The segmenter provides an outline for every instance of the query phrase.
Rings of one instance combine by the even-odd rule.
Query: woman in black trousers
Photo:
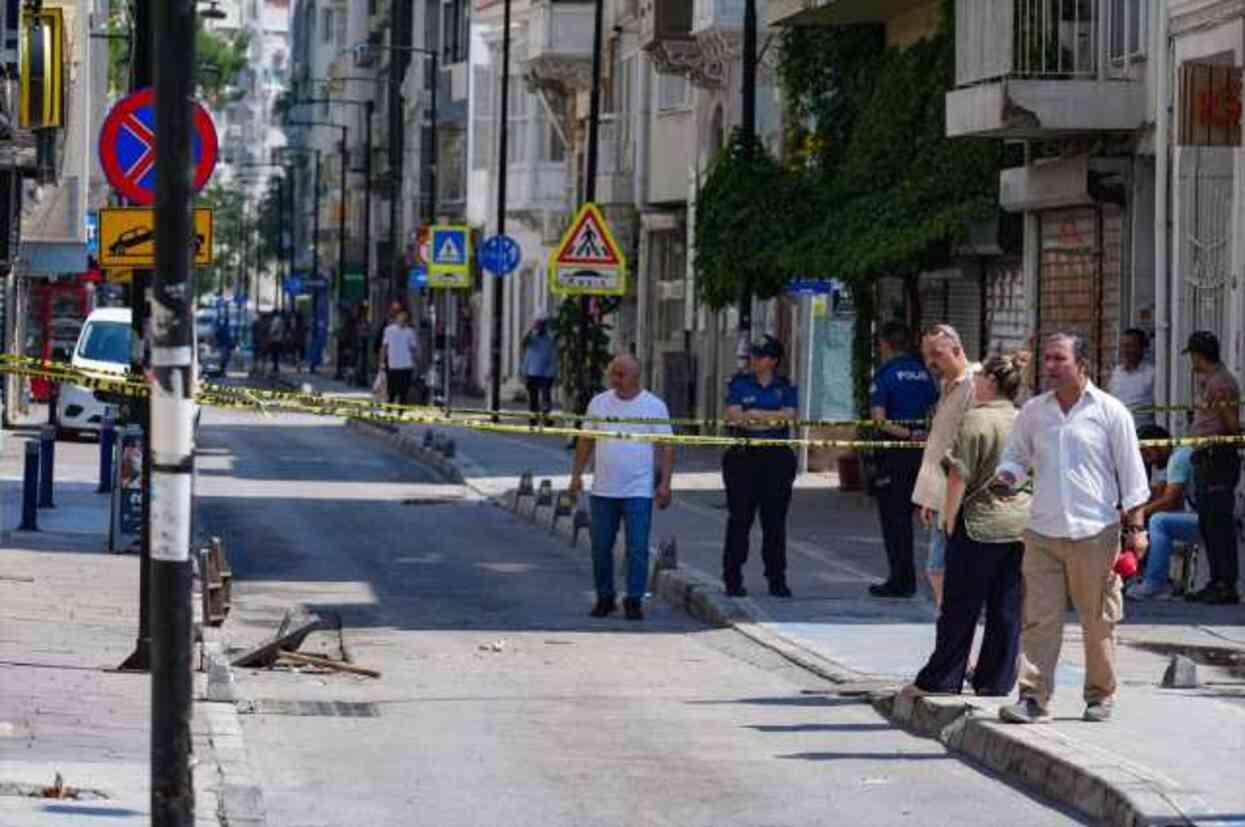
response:
[[[1023,551],[1021,536],[1029,513],[1029,494],[999,497],[989,488],[1017,412],[1014,401],[1022,383],[1022,365],[1011,356],[995,356],[988,359],[974,379],[976,404],[965,416],[957,436],[943,463],[948,473],[947,499],[943,510],[948,538],[945,590],[937,627],[936,648],[914,682],[904,690],[911,695],[959,694],[965,678],[978,618],[985,607],[985,630],[971,685],[979,696],[1007,696],[1017,680],[1022,611],[1021,566]]]

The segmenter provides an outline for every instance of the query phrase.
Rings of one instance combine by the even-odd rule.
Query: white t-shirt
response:
[[[383,346],[386,357],[386,364],[389,369],[394,370],[412,369],[417,348],[417,343],[414,329],[410,327],[405,327],[395,324],[390,324],[384,329]]]
[[[654,494],[654,476],[655,444],[646,442],[636,442],[613,439],[598,439],[595,444],[595,469],[592,492],[596,496],[616,498],[652,498]],[[587,416],[594,417],[640,418],[667,420],[669,416],[667,407],[663,401],[646,390],[627,400],[621,399],[614,390],[609,390],[595,396],[588,405]],[[585,422],[584,429],[630,433],[672,434],[669,424],[647,423]]]
[[[1117,365],[1113,370],[1108,383],[1108,392],[1125,404],[1132,414],[1136,425],[1154,424],[1155,416],[1153,411],[1139,411],[1138,408],[1153,406],[1154,400],[1155,368],[1147,363],[1141,363],[1135,371],[1127,371],[1123,365]]]

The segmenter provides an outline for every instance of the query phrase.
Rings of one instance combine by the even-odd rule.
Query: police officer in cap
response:
[[[759,509],[763,534],[762,553],[770,594],[779,597],[792,597],[786,581],[786,522],[797,465],[794,452],[787,446],[734,446],[727,450],[723,459],[723,471],[729,512],[723,557],[723,577],[726,594],[734,598],[747,595],[743,584],[742,569],[749,555],[749,537],[755,516]],[[784,355],[783,345],[772,336],[766,336],[751,347],[751,372],[738,374],[729,384],[725,419],[738,435],[761,439],[784,439],[789,437],[789,424],[797,417],[798,397],[796,386],[775,373]]]
[[[889,322],[882,327],[878,337],[878,352],[882,363],[875,374],[870,389],[870,407],[878,438],[885,440],[921,440],[924,436],[924,423],[939,396],[938,387],[920,358],[909,351],[912,343],[909,329],[900,322]],[[915,593],[914,532],[911,499],[922,461],[922,451],[914,449],[897,449],[875,453],[875,473],[870,492],[876,497],[889,574],[884,583],[871,585],[868,591],[875,596],[909,596]]]

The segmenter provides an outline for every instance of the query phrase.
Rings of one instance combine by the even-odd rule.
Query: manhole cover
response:
[[[379,710],[374,703],[334,701],[305,701],[270,699],[255,699],[239,703],[238,710],[240,714],[267,715],[277,715],[309,717],[379,718]]]

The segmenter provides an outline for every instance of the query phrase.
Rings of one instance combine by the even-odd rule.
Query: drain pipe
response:
[[[1155,53],[1155,82],[1157,106],[1155,117],[1155,313],[1154,353],[1156,362],[1155,381],[1155,403],[1161,405],[1170,404],[1171,354],[1172,350],[1169,291],[1171,286],[1168,214],[1170,182],[1170,64],[1169,19],[1168,0],[1158,0]],[[1169,419],[1169,414],[1162,413],[1159,420]]]

